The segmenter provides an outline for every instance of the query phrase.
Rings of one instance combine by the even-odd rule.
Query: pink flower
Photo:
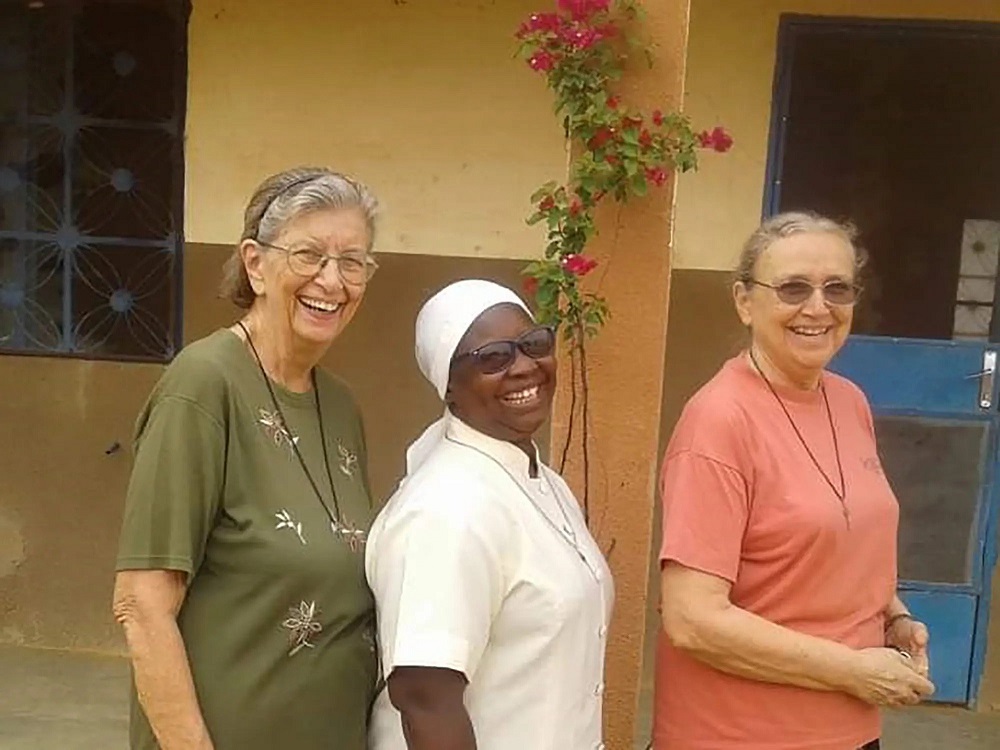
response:
[[[653,139],[651,134],[647,129],[643,129],[639,137],[639,144],[644,148],[650,148],[653,144]]]
[[[726,153],[732,146],[734,141],[731,135],[721,126],[716,126],[713,130],[701,132],[698,136],[701,147],[708,148],[720,153]]]
[[[598,265],[597,261],[580,254],[569,254],[562,259],[561,264],[563,268],[566,272],[578,277],[584,276],[593,270]]]
[[[613,109],[617,109],[620,103],[620,98],[617,96],[609,96],[606,101],[608,108]]]
[[[553,196],[546,196],[539,202],[538,207],[539,211],[543,212],[552,210],[555,206],[555,200]]]
[[[652,121],[655,126],[659,127],[663,125],[664,121],[663,113],[658,109],[652,113]]]
[[[551,71],[555,64],[556,58],[548,52],[543,50],[539,50],[532,55],[528,60],[528,65],[535,71],[544,72]]]
[[[659,187],[664,185],[668,176],[667,172],[661,167],[656,167],[654,168],[646,168],[645,173],[647,179]]]
[[[621,161],[620,157],[615,154],[607,154],[604,161],[610,165],[615,166],[620,165]]]
[[[581,213],[582,209],[582,203],[578,197],[574,196],[569,206],[568,210],[569,216],[577,216]]]
[[[523,282],[522,286],[524,293],[530,297],[534,297],[538,291],[539,283],[537,278],[533,277],[526,277]]]

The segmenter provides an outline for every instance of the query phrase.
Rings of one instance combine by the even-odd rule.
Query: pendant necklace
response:
[[[333,510],[328,506],[299,449],[296,440],[290,438],[288,441],[319,503],[329,519],[333,531],[339,536],[344,537],[344,531],[351,531],[341,524],[341,513],[330,467],[315,369],[309,371],[312,386],[324,461],[333,503]],[[267,375],[260,356],[249,331],[241,320],[236,323],[243,332],[254,356],[276,412],[284,429],[288,430],[288,425],[270,381]]]
[[[799,441],[814,465],[840,503],[842,511],[848,530],[851,526],[850,514],[846,504],[846,483],[842,465],[837,434],[824,382],[820,380],[819,389],[822,395],[833,441],[834,452],[839,478],[839,489],[825,471],[805,440],[780,396],[774,386],[764,373],[755,356],[752,349],[748,349],[749,357],[753,365],[780,406]]]
[[[545,475],[541,464],[538,468],[539,477],[546,483],[563,518],[565,525],[561,531],[558,525],[535,501],[530,494],[503,463],[490,454],[474,446],[460,442],[446,436],[447,441],[469,448],[480,454],[494,463],[511,479],[541,517],[555,533],[561,539],[571,547],[596,580],[600,580],[580,546],[578,538],[572,527],[571,521],[558,493]]]

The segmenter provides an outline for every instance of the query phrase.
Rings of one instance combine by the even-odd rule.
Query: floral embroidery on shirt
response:
[[[358,456],[338,441],[338,453],[340,457],[340,461],[339,465],[340,471],[349,477],[353,477],[358,464]]]
[[[363,530],[358,528],[346,521],[331,521],[331,528],[333,532],[347,543],[352,552],[358,553],[367,540],[367,533]]]
[[[307,603],[303,600],[298,606],[289,608],[289,618],[283,622],[283,627],[289,630],[289,637],[291,648],[288,655],[293,656],[304,648],[313,648],[314,646],[310,639],[322,631],[322,625],[315,619],[319,612],[314,601]]]
[[[293,530],[303,545],[307,544],[302,532],[302,523],[296,521],[287,510],[283,509],[274,515],[278,522],[275,528],[276,530],[287,529]]]
[[[278,446],[284,446],[291,450],[293,446],[297,444],[299,439],[298,436],[293,436],[283,422],[281,415],[275,411],[269,411],[261,407],[258,411],[259,416],[257,421],[263,428],[268,437]]]

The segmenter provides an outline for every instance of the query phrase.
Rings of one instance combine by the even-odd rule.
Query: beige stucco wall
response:
[[[779,17],[782,13],[889,18],[928,18],[1000,21],[1000,2],[991,0],[737,0],[692,0],[685,105],[685,110],[699,127],[723,124],[734,134],[735,146],[727,155],[704,154],[700,171],[679,181],[673,265],[675,269],[732,269],[741,242],[760,221],[771,110],[771,93],[776,54]]]
[[[184,333],[188,341],[232,321],[238,311],[215,298],[220,267],[240,229],[240,217],[248,192],[267,173],[298,163],[330,164],[368,180],[384,200],[385,222],[379,249],[387,252],[359,316],[328,357],[327,364],[353,382],[369,423],[374,484],[382,497],[397,481],[405,444],[440,407],[412,362],[412,323],[419,305],[432,291],[459,277],[483,276],[517,284],[521,260],[541,247],[541,237],[524,226],[531,191],[565,172],[564,143],[543,83],[512,56],[516,26],[534,7],[530,1],[421,0],[402,3],[365,0],[194,0],[190,28],[184,277]],[[162,369],[160,365],[0,356],[0,385],[9,397],[0,402],[0,425],[8,426],[0,454],[0,642],[60,648],[119,650],[122,642],[110,615],[112,567],[130,458],[128,448],[135,415]],[[123,447],[107,456],[104,451],[116,442]]]
[[[386,220],[377,246],[380,251],[494,257],[530,257],[540,253],[542,234],[524,224],[535,188],[566,173],[563,137],[542,79],[513,57],[515,28],[539,4],[533,0],[424,0],[405,2],[362,0],[194,0],[190,28],[187,146],[187,237],[194,242],[227,243],[239,235],[241,211],[247,196],[263,176],[291,165],[321,163],[356,175],[374,188],[384,204]]]

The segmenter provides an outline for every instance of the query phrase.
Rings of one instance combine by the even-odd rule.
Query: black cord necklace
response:
[[[295,439],[288,432],[288,425],[270,381],[267,375],[261,358],[254,344],[249,331],[241,320],[236,323],[243,332],[254,356],[276,412],[294,453],[319,502],[329,519],[333,532],[341,532],[341,515],[329,460],[315,369],[310,370],[310,376],[313,392],[324,462],[333,501],[333,511],[325,502],[318,486],[306,464]]]
[[[840,503],[842,512],[849,529],[851,524],[849,511],[846,505],[846,484],[840,454],[837,434],[829,402],[824,383],[820,381],[819,388],[822,395],[832,435],[835,457],[839,477],[840,489],[836,486],[824,470],[799,430],[786,406],[774,387],[761,368],[751,348],[748,355],[753,365],[782,409],[798,439],[816,468],[828,485]]]

